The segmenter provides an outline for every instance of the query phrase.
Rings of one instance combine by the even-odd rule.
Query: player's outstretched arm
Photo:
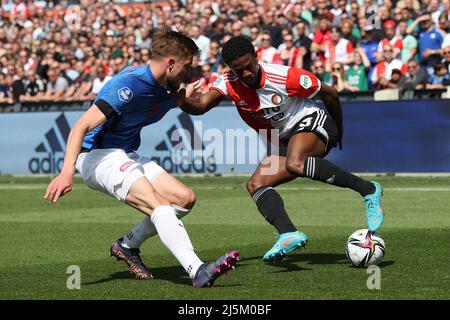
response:
[[[192,115],[201,115],[207,112],[216,106],[220,103],[223,97],[224,96],[215,90],[211,90],[204,94],[201,93],[201,89],[204,83],[204,79],[201,79],[187,85],[186,88],[179,90],[177,96],[177,104],[183,111]]]
[[[326,84],[322,83],[321,89],[315,98],[319,99],[323,101],[328,111],[337,124],[338,128],[339,139],[339,143],[340,149],[342,149],[343,129],[343,114],[341,104],[339,99],[338,92],[332,87]]]
[[[76,160],[80,151],[83,139],[86,133],[100,125],[106,121],[106,117],[97,106],[93,105],[77,122],[70,132],[68,139],[64,160],[64,164],[60,174],[53,179],[48,186],[44,198],[51,202],[55,203],[62,196],[72,190],[73,178],[75,171],[75,166]]]

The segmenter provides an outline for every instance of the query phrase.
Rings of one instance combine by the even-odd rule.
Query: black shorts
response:
[[[336,122],[332,118],[327,111],[321,109],[302,118],[291,130],[291,131],[286,139],[282,140],[283,144],[287,146],[290,138],[295,135],[302,132],[311,132],[316,134],[326,145],[326,151],[325,155],[328,154],[331,149],[337,146],[338,140],[338,131]],[[280,152],[283,152],[283,148],[280,148]]]

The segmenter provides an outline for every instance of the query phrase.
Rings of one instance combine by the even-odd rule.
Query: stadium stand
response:
[[[450,0],[424,0],[378,1],[346,0],[236,0],[202,1],[198,0],[144,1],[42,1],[2,0],[0,10],[0,111],[48,110],[52,105],[64,103],[64,108],[85,108],[108,79],[125,67],[146,63],[151,56],[150,48],[152,35],[156,29],[169,28],[189,34],[203,51],[190,70],[187,83],[203,77],[211,84],[226,68],[220,56],[220,46],[233,35],[245,34],[252,39],[261,62],[278,63],[307,69],[317,74],[324,82],[336,87],[344,101],[369,101],[374,99],[374,92],[379,91],[375,97],[386,96],[384,89],[390,89],[398,93],[386,98],[414,99],[419,98],[440,98],[450,84]]]

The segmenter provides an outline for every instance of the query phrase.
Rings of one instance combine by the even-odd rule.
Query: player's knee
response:
[[[195,204],[196,200],[196,196],[193,190],[189,188],[185,187],[181,193],[180,193],[177,205],[187,209],[191,209]]]
[[[255,178],[252,177],[251,179],[247,181],[246,185],[247,191],[248,189],[249,194],[253,194],[257,189],[264,186],[263,182],[259,179]]]
[[[301,157],[299,158],[288,158],[286,162],[286,168],[288,172],[294,175],[297,175],[304,176],[304,165],[305,159]]]

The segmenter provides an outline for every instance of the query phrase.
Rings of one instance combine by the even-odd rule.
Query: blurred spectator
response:
[[[243,24],[242,21],[237,21],[233,23],[231,27],[233,36],[238,36],[242,35]]]
[[[209,48],[207,57],[206,62],[206,64],[210,66],[212,70],[212,72],[217,72],[222,62],[222,58],[220,50],[220,46],[219,42],[215,41],[211,41]]]
[[[441,34],[444,38],[447,35],[450,30],[449,29],[449,16],[447,12],[442,12],[439,17],[439,21],[437,25],[437,29]]]
[[[196,60],[189,74],[191,79],[201,79],[207,73],[222,72],[225,68],[220,53],[221,46],[232,36],[242,34],[251,37],[261,62],[280,63],[310,69],[326,83],[333,84],[343,90],[362,90],[366,89],[365,79],[379,78],[378,73],[385,74],[375,88],[396,87],[402,68],[394,62],[397,58],[409,64],[412,57],[426,68],[417,68],[418,74],[408,71],[398,84],[402,87],[423,78],[423,73],[439,86],[446,81],[441,67],[435,75],[435,64],[442,62],[448,71],[450,55],[445,51],[450,47],[449,0],[402,0],[398,1],[348,0],[312,0],[234,1],[226,0],[204,1],[170,1],[170,6],[163,7],[154,2],[142,2],[140,8],[125,8],[113,1],[37,1],[7,0],[0,3],[0,57],[1,101],[38,101],[52,91],[52,101],[89,100],[95,96],[94,79],[99,85],[126,67],[149,63],[152,34],[156,29],[169,28],[190,34],[202,50],[200,60]],[[343,62],[344,72],[334,83],[330,71],[339,62]],[[373,24],[373,15],[369,8],[374,5],[379,5],[378,16],[381,26]],[[382,50],[386,44],[393,46],[395,51],[390,62]],[[48,75],[54,80],[55,74],[64,94],[54,94],[56,83],[52,79],[46,89]],[[354,48],[352,64],[346,40]],[[327,71],[323,68],[326,61],[328,56]],[[367,68],[366,56],[372,67]]]
[[[0,103],[5,104],[11,104],[14,102],[13,93],[13,86],[12,88],[13,82],[13,77],[9,74],[6,75],[0,74]]]
[[[331,71],[332,79],[332,86],[339,92],[341,92],[348,88],[347,87],[345,81],[345,71],[342,63],[337,62],[332,65],[332,73]]]
[[[144,64],[147,64],[149,62],[151,53],[150,54],[150,49],[146,48],[142,48],[139,52],[139,56],[136,55],[136,61],[138,61]]]
[[[379,42],[378,51],[381,54],[384,46],[388,44],[389,44],[393,47],[394,51],[394,58],[399,58],[403,48],[403,45],[402,38],[398,36],[396,36],[396,25],[395,21],[391,20],[388,20],[384,23],[383,27],[386,34],[386,38],[383,39]]]
[[[419,25],[420,29],[418,33],[419,37],[419,45],[420,61],[423,66],[430,66],[440,60],[439,56],[442,43],[443,43],[443,38],[440,32],[436,30],[433,26],[432,20],[430,12],[425,12],[413,22],[410,26],[407,31],[408,33],[412,33],[416,25]]]
[[[282,42],[282,26],[279,25],[275,20],[275,15],[274,11],[270,10],[262,16],[263,20],[262,28],[263,30],[268,32],[271,38],[271,45],[275,47],[275,48],[279,46]]]
[[[428,82],[426,86],[427,89],[442,89],[447,86],[450,86],[450,76],[449,71],[447,67],[444,63],[440,62],[434,66],[434,73],[429,76]]]
[[[42,97],[42,100],[47,101],[63,101],[62,97],[69,88],[69,84],[67,80],[63,77],[62,77],[60,69],[57,67],[52,67],[47,71],[48,80],[47,85],[47,89],[45,93]]]
[[[399,88],[399,84],[402,79],[403,76],[401,71],[398,69],[393,69],[392,72],[391,77],[387,84],[386,88],[391,89],[395,89]]]
[[[97,69],[97,75],[94,79],[93,81],[92,90],[93,96],[91,96],[91,99],[94,99],[95,97],[100,91],[106,83],[107,82],[112,78],[111,76],[107,75],[104,65],[99,65]]]
[[[325,43],[325,50],[326,68],[329,70],[334,63],[338,62],[344,65],[347,65],[353,62],[353,56],[354,48],[350,41],[341,37],[340,31],[339,27],[332,27],[330,32],[331,36],[331,40]]]
[[[446,11],[449,13],[442,13],[439,19],[439,30],[443,36],[444,38],[442,45],[442,48],[449,46],[450,46],[450,19],[449,21],[450,15],[450,9]]]
[[[20,100],[20,96],[24,94],[25,94],[25,83],[24,85],[25,73],[23,67],[20,67],[16,68],[14,73],[10,73],[13,74],[13,82],[12,86],[13,94],[13,98],[15,102],[19,102]]]
[[[194,55],[192,64],[189,68],[186,77],[186,82],[189,83],[199,80],[203,77],[201,65],[200,67],[199,62],[199,57]]]
[[[200,33],[200,28],[198,25],[194,25],[192,26],[191,26],[189,34],[201,51],[200,56],[200,60],[201,64],[205,63],[207,59],[208,50],[210,43],[210,39]]]
[[[406,63],[412,58],[415,58],[417,54],[417,49],[418,43],[415,37],[410,34],[406,33],[407,27],[407,26],[406,22],[402,21],[398,23],[399,33],[402,38],[402,43],[401,60]]]
[[[20,97],[20,101],[23,102],[28,102],[39,101],[45,93],[45,88],[46,90],[45,84],[43,80],[39,78],[34,70],[31,70],[27,72],[25,82],[25,94]]]
[[[321,81],[322,82],[328,85],[332,85],[333,81],[331,74],[331,73],[325,70],[325,67],[323,62],[319,60],[317,60],[313,62],[311,69],[312,71]]]
[[[309,70],[310,70],[311,66],[311,47],[312,41],[307,35],[307,27],[305,22],[302,21],[297,23],[295,28],[296,34],[296,38],[294,44],[296,47],[300,49],[300,55],[302,55],[302,68]]]
[[[450,73],[450,45],[448,46],[443,48],[442,50],[442,54],[443,58],[442,62],[446,64],[449,71]]]
[[[337,26],[341,24],[341,17],[346,11],[346,0],[332,0],[331,2],[332,8],[331,6],[330,12],[333,16],[333,18],[332,22],[334,26]]]
[[[348,69],[345,76],[345,80],[348,84],[348,89],[353,92],[362,91],[366,91],[369,89],[368,86],[367,71],[370,67],[370,62],[365,54],[363,48],[359,47],[355,49],[354,56],[354,62],[352,66]]]
[[[292,34],[287,34],[284,38],[283,42],[285,45],[283,50],[279,51],[279,55],[284,65],[292,67],[303,68],[303,57],[306,53],[306,49],[294,46],[294,39]]]
[[[257,58],[258,56],[258,61],[261,63],[266,63],[283,64],[283,62],[280,58],[277,49],[271,45],[272,41],[271,35],[268,31],[264,31],[263,35],[261,39],[261,46],[256,48]]]
[[[377,89],[383,89],[388,87],[388,83],[391,78],[393,69],[397,69],[400,70],[402,74],[406,73],[406,64],[402,62],[402,61],[398,59],[394,59],[393,54],[393,48],[390,44],[383,46],[383,60],[376,65],[372,74],[371,80],[374,85]]]
[[[202,77],[205,81],[203,86],[202,89],[203,92],[208,92],[209,90],[210,85],[214,83],[219,77],[220,76],[218,73],[212,72],[212,69],[210,65],[206,64],[201,67],[202,73]]]
[[[319,27],[315,32],[311,47],[311,51],[317,54],[318,58],[322,60],[325,64],[325,58],[324,54],[326,49],[326,44],[333,40],[331,39],[330,26],[330,21],[328,15],[324,14],[318,17],[319,23]],[[318,0],[324,2],[326,1],[320,0]]]
[[[361,46],[363,49],[365,54],[368,58],[371,63],[372,67],[373,66],[378,62],[377,59],[377,54],[378,50],[379,42],[377,39],[375,29],[373,26],[367,25],[364,30],[365,32],[365,38],[362,39]]]
[[[251,29],[251,34],[252,44],[256,47],[257,47],[261,46],[262,40],[262,33],[259,27],[257,26],[253,26]]]
[[[407,71],[404,76],[401,80],[399,84],[399,88],[403,90],[417,90],[424,89],[426,85],[428,80],[428,76],[426,70],[420,67],[415,59],[411,58],[407,64]]]
[[[354,26],[352,21],[348,19],[341,21],[341,27],[340,25],[341,30],[341,34],[343,38],[350,41],[354,48],[359,44],[359,39],[354,34]]]
[[[316,6],[316,16],[319,16],[319,20],[322,20],[322,18],[325,18],[329,21],[327,22],[332,22],[334,19],[334,15],[331,11],[330,5],[330,1],[328,0],[318,0],[315,2]]]

